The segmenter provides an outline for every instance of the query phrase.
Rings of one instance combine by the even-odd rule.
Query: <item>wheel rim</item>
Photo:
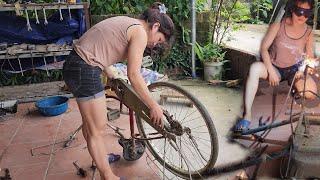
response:
[[[183,90],[179,89],[175,86],[171,86],[171,87],[164,83],[149,87],[152,96],[168,113],[172,115],[172,118],[181,124],[184,129],[183,135],[176,133],[176,142],[170,141],[166,139],[161,139],[151,140],[146,142],[148,148],[158,161],[168,169],[175,174],[183,177],[187,177],[191,174],[192,175],[202,176],[200,174],[207,169],[213,166],[216,160],[216,151],[214,151],[215,145],[217,143],[215,131],[212,122],[208,122],[208,118],[204,112],[203,106],[190,95]],[[156,132],[147,122],[138,120],[138,126],[141,134],[145,137],[151,137],[148,135]],[[193,103],[193,107],[190,107],[191,103]]]

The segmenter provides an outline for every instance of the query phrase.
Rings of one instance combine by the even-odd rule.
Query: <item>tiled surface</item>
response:
[[[33,103],[21,104],[19,106],[18,113],[5,117],[6,119],[0,121],[0,168],[9,168],[13,179],[47,179],[52,180],[71,179],[82,179],[76,173],[75,167],[71,163],[77,161],[79,165],[88,171],[88,177],[83,179],[91,179],[92,171],[90,170],[91,160],[85,141],[80,131],[69,148],[63,148],[63,143],[58,143],[54,147],[51,145],[34,149],[34,156],[31,156],[30,149],[55,142],[59,142],[69,137],[70,134],[81,125],[81,117],[75,99],[69,100],[69,109],[62,115],[54,117],[44,117],[36,111]],[[122,158],[118,162],[111,164],[111,168],[116,175],[124,177],[128,179],[160,179],[146,163],[146,154],[140,159],[133,162],[126,161]],[[258,124],[257,119],[262,115],[265,119],[271,114],[272,94],[272,89],[262,85],[259,94],[255,99],[253,107],[253,127]],[[230,103],[208,107],[210,113],[221,112],[225,118],[230,118],[234,116],[240,108],[241,102],[236,102],[230,101]],[[122,154],[122,147],[118,144],[117,139],[112,130],[106,127],[105,140],[108,153]],[[272,161],[262,165],[258,175],[261,177],[275,177],[279,176],[279,169],[280,161]],[[290,126],[283,126],[272,131],[268,137],[286,141],[290,133]],[[118,119],[111,123],[126,129],[124,133],[129,135],[129,128],[127,116],[123,115]],[[277,109],[284,103],[286,96],[286,90],[282,88],[277,97]],[[227,122],[218,118],[213,114],[216,123],[220,123],[220,127],[216,126],[218,133],[223,132],[221,126],[227,127]],[[235,173],[219,176],[218,179],[235,179]],[[224,102],[223,97],[214,101],[215,103]],[[224,154],[231,153],[225,149],[220,149]],[[288,117],[282,114],[278,118],[283,119]],[[312,111],[319,112],[318,108],[313,108]],[[52,149],[55,154],[49,155]],[[218,156],[224,160],[223,154]],[[6,147],[8,151],[2,153]],[[249,145],[248,141],[242,144]],[[98,172],[95,177],[99,179]],[[221,134],[217,135],[222,138]],[[215,179],[215,177],[208,179]],[[253,170],[249,169],[249,172]]]
[[[69,109],[63,115],[52,117],[45,117],[38,113],[35,108],[33,103],[19,104],[18,109],[18,114],[6,116],[0,123],[0,168],[9,168],[12,178],[16,180],[35,179],[60,179],[82,179],[76,174],[76,170],[72,163],[75,161],[88,172],[88,177],[83,179],[91,179],[92,175],[92,171],[90,168],[92,160],[90,156],[84,139],[81,131],[77,134],[76,138],[68,148],[63,148],[63,142],[59,143],[69,137],[81,124],[81,117],[75,99],[69,100]],[[115,174],[130,179],[156,179],[158,178],[146,163],[144,155],[141,159],[134,162],[128,162],[122,159],[110,165]],[[122,154],[122,147],[118,144],[117,139],[112,130],[106,128],[105,138],[107,146],[107,153],[111,153]],[[128,135],[129,130],[128,125],[128,116],[122,116],[112,124],[125,128],[124,133]],[[96,179],[100,179],[98,171],[96,173]],[[52,142],[58,142],[53,149]],[[31,155],[31,148],[36,148],[33,150],[34,156]],[[50,161],[50,151],[54,151]],[[2,153],[6,147],[6,152]]]

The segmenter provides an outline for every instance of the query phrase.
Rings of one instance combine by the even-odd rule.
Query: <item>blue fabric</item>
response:
[[[54,43],[60,39],[66,36],[78,37],[77,33],[79,28],[79,23],[74,19],[69,20],[69,16],[66,16],[66,11],[63,11],[64,20],[62,21],[56,18],[57,15],[59,18],[59,13],[55,13],[52,17],[48,18],[48,24],[44,26],[44,20],[40,18],[40,24],[36,24],[36,19],[30,19],[30,24],[33,30],[28,32],[25,18],[13,15],[10,15],[6,13],[0,13],[0,43],[5,43],[12,44],[16,43],[19,44],[23,43],[34,44],[45,44]]]
[[[242,119],[238,121],[235,127],[235,131],[239,131],[248,130],[251,123],[251,122],[245,119]]]
[[[85,20],[83,10],[71,10],[71,19],[70,19],[68,10],[62,10],[63,20],[64,21],[60,21],[60,15],[58,9],[52,16],[48,17],[47,16],[48,24],[44,26],[44,19],[39,19],[40,24],[36,24],[36,19],[30,19],[30,24],[32,28],[32,32],[27,30],[26,19],[7,12],[0,12],[0,43],[8,43],[8,45],[27,43],[28,44],[47,44],[54,43],[62,45],[63,44],[67,44],[72,45],[73,39],[78,38],[86,31]],[[34,67],[39,67],[45,64],[42,58],[33,58],[33,64],[31,58],[30,60],[24,59],[21,62],[22,69],[21,70],[17,59],[10,59],[10,64],[8,60],[0,60],[1,69],[4,70],[20,72],[22,70],[26,70],[30,69]],[[49,64],[55,61],[52,57],[46,57],[46,63]],[[64,57],[56,57],[58,61],[62,61]],[[30,17],[34,11],[28,11]],[[42,9],[38,11],[38,15],[39,14]],[[79,0],[76,2],[80,2]]]

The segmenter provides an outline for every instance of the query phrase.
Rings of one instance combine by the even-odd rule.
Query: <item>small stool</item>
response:
[[[187,106],[192,108],[193,106],[193,102],[190,101],[190,99],[189,101],[187,97],[177,92],[173,91],[169,92],[171,91],[167,92],[164,92],[160,94],[160,103],[158,104],[162,105],[165,104],[163,103],[169,99],[167,98],[178,99],[180,98],[188,100],[187,102]]]

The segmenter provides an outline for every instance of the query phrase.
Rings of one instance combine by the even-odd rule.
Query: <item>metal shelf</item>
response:
[[[65,49],[65,50],[45,52],[33,51],[27,51],[15,54],[16,55],[4,54],[0,54],[0,59],[6,59],[29,58],[41,57],[58,56],[62,56],[69,55],[72,49]]]
[[[46,9],[84,9],[88,7],[88,3],[84,2],[82,3],[77,3],[73,4],[65,3],[42,3],[38,4],[33,3],[25,4],[19,4],[20,8],[20,10],[25,10],[25,9],[34,11],[35,9],[35,8],[40,10],[41,9],[45,8]],[[0,11],[16,11],[15,4],[2,4],[4,5],[0,5]]]

